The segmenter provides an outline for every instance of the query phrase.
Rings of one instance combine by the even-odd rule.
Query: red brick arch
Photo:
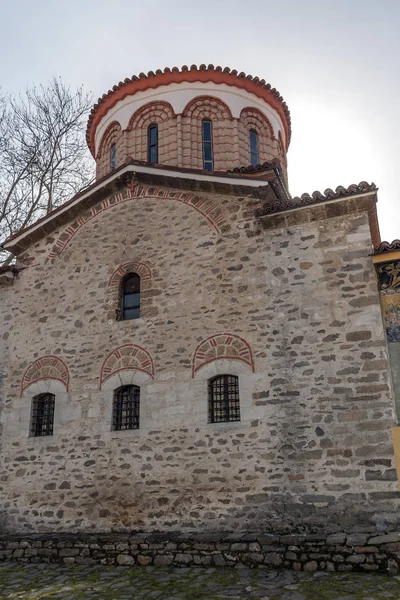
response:
[[[254,373],[254,362],[251,348],[247,341],[238,335],[229,333],[224,333],[211,336],[201,342],[197,347],[193,355],[192,362],[192,377],[194,377],[195,373],[202,367],[216,360],[222,359],[235,360],[241,361],[249,365]]]
[[[127,127],[127,132],[136,129],[143,128],[154,122],[157,123],[162,123],[176,116],[171,104],[165,101],[155,101],[146,104],[138,109],[132,116]]]
[[[202,198],[186,192],[178,192],[162,189],[137,186],[133,184],[105,199],[84,212],[65,228],[56,241],[49,255],[49,259],[55,259],[61,254],[81,228],[100,214],[120,204],[130,201],[139,201],[147,199],[156,199],[161,202],[168,201],[179,202],[196,211],[211,224],[218,234],[224,226],[225,218],[216,203],[209,199]]]
[[[119,266],[114,272],[110,278],[109,283],[109,287],[119,287],[120,284],[123,277],[129,273],[135,273],[139,275],[142,281],[150,280],[152,276],[152,272],[150,268],[145,263],[137,262],[128,262]]]
[[[115,349],[106,357],[101,368],[100,379],[100,390],[101,390],[103,383],[113,375],[123,370],[139,370],[149,375],[154,380],[154,364],[151,354],[144,348],[135,344],[126,344]]]
[[[117,121],[113,121],[106,129],[101,139],[96,159],[97,161],[101,155],[102,156],[103,152],[109,150],[112,144],[118,140],[122,131],[120,123]]]
[[[183,116],[195,119],[210,117],[216,120],[233,119],[233,117],[230,108],[221,100],[212,96],[198,96],[189,101],[182,112]]]
[[[46,355],[38,359],[29,365],[22,378],[20,395],[22,396],[24,390],[34,383],[38,382],[39,380],[52,379],[59,381],[65,385],[67,392],[69,387],[69,373],[68,368],[64,361],[58,357],[53,355]]]
[[[245,126],[248,130],[252,129],[256,130],[258,134],[266,136],[273,140],[274,136],[273,127],[268,119],[262,112],[255,108],[251,107],[247,107],[242,110],[240,116],[240,120]]]

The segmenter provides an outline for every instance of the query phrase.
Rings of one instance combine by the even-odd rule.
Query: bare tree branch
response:
[[[80,88],[73,90],[57,78],[53,78],[47,86],[33,87],[17,98],[0,95],[0,240],[2,241],[20,229],[25,227],[64,202],[70,197],[93,181],[93,163],[86,146],[84,133],[87,115],[92,103],[91,97]],[[4,259],[8,264],[13,260],[4,253],[0,253],[0,264]]]

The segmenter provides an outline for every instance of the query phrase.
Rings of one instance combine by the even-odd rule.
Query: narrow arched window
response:
[[[138,429],[140,420],[140,387],[135,385],[128,385],[117,388],[114,392],[113,405],[112,428],[114,430],[119,430]]]
[[[210,120],[202,120],[202,135],[203,157],[203,170],[214,171],[213,154],[213,146],[212,123]]]
[[[151,124],[148,128],[148,156],[147,160],[151,163],[158,163],[158,124]]]
[[[121,297],[120,316],[120,320],[128,320],[138,318],[140,317],[140,277],[135,273],[130,273],[123,278],[121,285]]]
[[[116,144],[113,144],[110,149],[110,166],[111,170],[115,169],[116,167],[116,161],[117,157]]]
[[[237,376],[227,374],[225,375],[219,375],[209,380],[208,385],[208,396],[209,418],[209,423],[240,421],[239,385]]]
[[[258,141],[258,135],[256,131],[251,129],[249,133],[250,137],[250,145],[251,165],[255,166],[260,163],[259,162]]]
[[[37,395],[32,400],[30,436],[53,436],[54,418],[55,395],[46,393]]]

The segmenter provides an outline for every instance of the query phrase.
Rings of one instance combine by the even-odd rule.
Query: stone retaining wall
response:
[[[317,570],[334,571],[388,571],[396,574],[400,569],[400,532],[379,534],[370,532],[301,535],[297,534],[281,535],[273,533],[252,533],[248,534],[224,533],[170,533],[98,534],[84,534],[36,535],[22,536],[14,535],[0,536],[0,560],[14,560],[21,563],[40,563],[89,564],[93,563],[126,565],[185,566],[227,566],[239,568],[259,567],[266,568],[288,568],[312,572]]]

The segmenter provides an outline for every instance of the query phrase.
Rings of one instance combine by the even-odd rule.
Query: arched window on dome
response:
[[[158,163],[158,125],[155,123],[149,125],[148,130],[148,144],[147,161],[150,163]]]
[[[203,159],[203,169],[209,171],[214,171],[213,150],[212,120],[203,119],[202,124],[202,137]]]
[[[259,162],[258,141],[258,135],[256,131],[252,129],[249,133],[250,141],[250,149],[251,165],[255,166],[260,163]]]
[[[120,291],[120,306],[117,312],[117,316],[118,320],[128,320],[135,319],[140,317],[140,276],[135,273],[129,273],[122,279]]]
[[[110,149],[110,169],[113,170],[116,168],[117,157],[117,153],[116,144],[113,144]]]

